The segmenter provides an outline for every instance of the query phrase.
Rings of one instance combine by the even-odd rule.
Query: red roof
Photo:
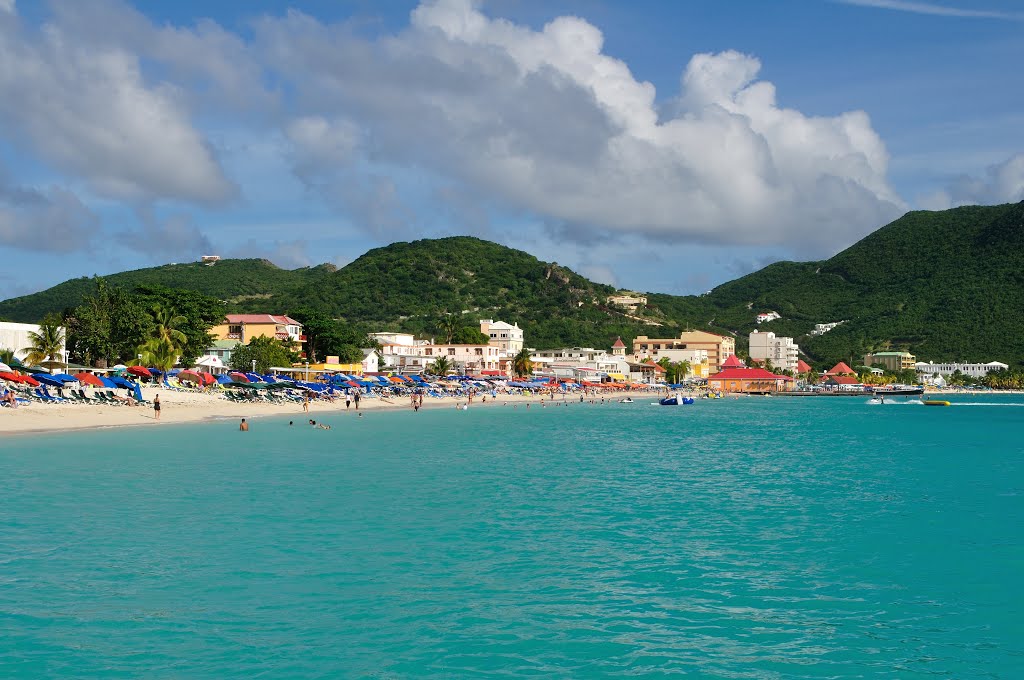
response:
[[[843,376],[831,375],[826,378],[826,380],[836,384],[847,385],[852,385],[861,384],[858,378],[850,376]]]
[[[744,363],[734,354],[730,354],[726,359],[721,365],[722,368],[741,368],[745,367]]]
[[[788,376],[775,374],[761,368],[729,368],[709,377],[708,380],[775,380],[792,381],[793,379]]]
[[[797,366],[797,373],[806,373],[812,370],[810,366],[805,362],[803,360],[799,360]]]
[[[621,337],[617,337],[617,338],[615,342],[612,346],[613,349],[623,348],[627,347],[626,346],[621,339]]]
[[[840,362],[833,367],[833,368],[826,372],[826,375],[855,375],[855,372],[844,362]]]
[[[257,314],[230,314],[226,316],[228,323],[237,324],[270,324],[297,325],[302,326],[297,321],[285,315]]]
[[[648,366],[654,368],[656,372],[665,372],[664,368],[651,360],[646,361],[642,365]]]

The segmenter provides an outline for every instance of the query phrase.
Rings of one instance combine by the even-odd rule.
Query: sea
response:
[[[332,429],[312,429],[305,416],[252,418],[249,432],[239,432],[236,420],[8,437],[0,441],[0,678],[658,678],[1023,678],[1024,670],[1024,398],[951,395],[951,407],[867,403],[865,398],[749,398],[700,401],[692,406],[660,407],[644,396],[632,404],[491,405],[418,411],[318,414]]]

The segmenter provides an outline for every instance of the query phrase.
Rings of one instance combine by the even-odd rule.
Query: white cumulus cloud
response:
[[[35,32],[18,21],[0,22],[0,123],[11,135],[61,172],[84,179],[96,193],[119,200],[136,201],[175,199],[205,203],[221,202],[235,193],[233,185],[228,181],[202,135],[190,123],[178,89],[167,83],[150,85],[145,82],[137,56],[116,45],[86,45],[74,28],[52,23]]]
[[[422,4],[413,12],[410,29],[375,41],[360,39],[342,25],[327,25],[300,13],[260,21],[256,39],[269,67],[295,85],[301,112],[287,129],[300,154],[312,154],[321,167],[336,155],[340,164],[350,153],[354,129],[375,160],[416,166],[460,182],[502,204],[569,225],[561,231],[584,239],[588,233],[631,233],[658,238],[718,243],[801,243],[811,250],[843,245],[898,215],[905,207],[887,182],[888,153],[864,111],[817,117],[779,106],[773,84],[758,80],[759,60],[737,52],[695,55],[683,72],[673,107],[659,107],[654,86],[635,77],[624,62],[605,53],[601,31],[581,18],[561,16],[539,30],[486,16],[469,0],[441,0]],[[344,118],[346,131],[336,132],[326,121]],[[325,141],[310,146],[314,132]]]
[[[945,189],[923,197],[920,202],[925,209],[942,210],[961,205],[986,204],[997,204],[1024,201],[1024,153],[1019,153],[1002,162],[988,167],[983,176],[962,175],[951,182]]]

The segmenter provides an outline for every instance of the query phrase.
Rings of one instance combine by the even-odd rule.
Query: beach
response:
[[[0,409],[0,434],[52,432],[115,427],[158,427],[215,420],[285,416],[295,416],[296,420],[308,419],[323,420],[328,424],[340,417],[357,417],[354,401],[347,410],[344,397],[336,398],[334,402],[318,399],[310,401],[308,416],[304,411],[302,402],[232,402],[215,393],[179,391],[144,386],[143,397],[150,402],[158,394],[162,405],[160,422],[155,419],[152,405],[127,406],[68,403],[47,404],[35,403],[14,409]],[[482,394],[474,397],[471,408],[490,408],[525,403],[540,406],[542,400],[552,404],[550,396],[538,394],[499,394],[496,399]],[[368,413],[381,410],[413,410],[408,397],[376,397],[360,399],[359,411]],[[466,397],[425,397],[422,408],[451,408],[467,403]],[[607,402],[630,396],[635,399],[655,399],[655,392],[617,392],[596,397],[598,403],[603,398]],[[556,402],[579,403],[579,392],[556,396]],[[587,396],[587,401],[595,397]]]

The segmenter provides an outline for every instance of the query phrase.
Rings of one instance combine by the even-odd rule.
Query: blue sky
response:
[[[822,0],[633,2],[511,0],[398,2],[122,2],[100,0],[64,3],[0,2],[0,298],[32,292],[69,278],[194,259],[202,255],[266,257],[285,267],[349,262],[367,249],[395,241],[455,234],[477,234],[573,267],[584,274],[628,289],[697,293],[778,259],[826,258],[909,209],[1024,200],[1024,5],[1009,1]]]

